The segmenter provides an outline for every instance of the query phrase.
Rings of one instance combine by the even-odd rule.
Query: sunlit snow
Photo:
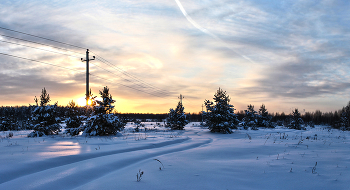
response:
[[[148,189],[152,190],[157,189],[349,189],[350,168],[350,132],[331,129],[326,126],[318,126],[304,130],[294,130],[281,127],[274,129],[244,130],[235,130],[233,134],[218,134],[210,133],[208,129],[200,127],[198,123],[191,123],[186,126],[184,131],[171,131],[163,127],[163,123],[158,124],[149,122],[144,125],[149,130],[136,133],[132,132],[133,124],[128,124],[125,130],[116,136],[100,137],[70,137],[63,134],[36,138],[25,137],[30,131],[13,132],[15,137],[9,138],[5,137],[9,132],[0,132],[0,189]],[[144,172],[141,181],[137,182],[136,175],[140,170]]]

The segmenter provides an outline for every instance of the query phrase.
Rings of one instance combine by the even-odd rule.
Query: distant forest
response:
[[[314,112],[306,112],[300,116],[304,122],[312,122],[317,125],[323,124],[324,125],[329,125],[333,126],[341,118],[342,110],[331,112],[321,112],[319,109]],[[32,112],[32,106],[2,106],[0,109],[0,119],[12,120],[13,121],[17,121],[21,122],[30,120]],[[159,114],[147,113],[114,113],[125,120],[130,122],[135,120],[139,120],[143,122],[148,121],[162,122],[168,117],[168,113]],[[272,122],[285,121],[291,117],[291,113],[277,113],[269,113]],[[189,122],[202,122],[202,112],[197,113],[186,113],[186,117]],[[69,107],[59,106],[57,108],[57,117],[63,119],[69,116]],[[241,121],[245,117],[245,113],[243,110],[236,112],[237,117]],[[81,115],[85,115],[86,111],[84,107],[79,107],[78,110]]]

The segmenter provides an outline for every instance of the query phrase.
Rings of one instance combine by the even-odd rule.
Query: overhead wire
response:
[[[18,33],[23,34],[34,37],[50,41],[66,45],[73,47],[79,48],[82,49],[87,49],[80,46],[75,45],[63,42],[62,42],[39,36],[27,33],[15,30],[3,27],[0,27],[0,29],[6,30],[9,31]],[[159,88],[158,88],[141,80],[136,77],[131,75],[125,71],[115,66],[121,73],[130,77],[145,85],[149,86],[149,87],[157,89],[159,91],[163,91],[167,93],[169,93],[164,90]],[[103,62],[107,62],[111,64],[108,60],[104,59],[103,57],[96,54],[97,53],[91,52],[93,53],[97,56],[104,60]],[[20,39],[17,38],[4,35],[1,36],[4,36],[20,40]],[[45,44],[37,43],[43,45]],[[60,49],[61,48],[55,47],[56,48]],[[22,40],[25,41],[29,41],[27,40]],[[76,53],[78,52],[73,52]],[[31,42],[30,40],[29,42]]]
[[[156,92],[163,95],[169,95],[169,92],[162,89],[156,87],[143,81],[132,75],[126,71],[116,66],[107,60],[102,57],[91,51],[90,52],[96,55],[98,60],[119,72],[124,75],[131,78],[132,79],[142,84],[138,84],[131,80],[127,79],[123,77],[123,79],[124,79],[133,83],[134,84],[143,88],[150,88],[154,90],[154,92]],[[38,38],[54,42],[82,49],[87,49],[82,47],[67,43],[58,41],[43,37],[15,30],[2,27],[0,27],[0,29],[6,30]],[[27,42],[37,44],[67,51],[82,55],[85,55],[83,54],[78,52],[72,51],[68,49],[42,43],[36,42],[6,35],[0,34],[0,36],[1,36]],[[12,42],[2,41],[3,42],[15,44],[46,51],[54,53],[57,53],[69,56],[78,57],[76,56],[62,53],[43,49],[25,45],[17,43]],[[112,72],[98,66],[100,68],[110,73],[112,73]],[[30,59],[25,58],[23,58],[31,61],[35,61]],[[19,58],[19,56],[12,56],[15,57]],[[131,88],[129,86],[125,85],[124,86]],[[148,94],[155,95],[151,93],[150,93],[146,93]],[[132,88],[132,89],[137,90],[136,88]],[[7,55],[11,56],[12,55],[6,54]],[[117,75],[113,73],[113,74],[117,76]],[[90,75],[92,75],[91,72]]]
[[[91,52],[102,59],[99,59],[99,60],[106,64],[106,62],[111,64],[112,68],[117,68],[116,70],[125,75],[145,85],[150,87],[150,88],[154,89],[160,93],[164,94],[168,94],[168,92],[162,89],[156,87],[143,81],[132,75],[128,73],[124,70],[120,68],[115,66],[107,60],[93,52]],[[9,31],[27,35],[30,36],[38,38],[43,39],[54,42],[82,49],[87,49],[82,47],[67,43],[58,41],[43,37],[27,33],[11,29],[3,27],[0,27],[0,29],[7,30]],[[3,36],[16,39],[19,40],[28,41],[26,42],[37,43],[27,40],[25,40],[9,36],[3,35],[1,36]],[[67,50],[67,49],[53,46],[54,48]],[[39,43],[38,43],[37,44],[48,46],[45,44]],[[77,52],[71,51],[75,53],[82,54]],[[50,44],[49,46],[52,47]]]
[[[149,87],[147,88],[151,88],[153,89],[159,93],[167,95],[169,95],[169,92],[165,90],[159,88],[145,82],[130,74],[124,70],[116,66],[107,60],[102,57],[91,51],[91,53],[95,54],[97,56],[96,59],[109,66],[115,70],[119,72],[124,75],[125,75],[147,86]]]
[[[67,43],[54,40],[48,38],[42,37],[35,35],[23,32],[17,31],[18,30],[9,29],[4,27],[0,27],[0,29],[7,30],[9,31],[18,33],[23,34],[34,37],[50,41],[66,45],[73,47],[79,48],[82,49],[87,49],[76,45],[75,45]]]
[[[30,46],[18,43],[5,41],[1,40],[0,41],[1,42],[2,42],[18,45],[31,48],[37,49],[50,52],[64,55],[68,56],[77,57],[75,58],[80,58],[80,57],[72,55],[59,52],[52,51],[43,49]],[[99,68],[116,76],[117,76],[116,74],[108,70],[101,67],[96,64],[94,64],[90,63],[93,65]],[[143,88],[145,88],[145,87],[127,79],[123,77],[123,79],[124,79],[135,84],[135,85],[139,86]]]
[[[0,41],[1,42],[8,43],[17,45],[31,48],[40,50],[50,52],[64,55],[77,58],[81,58],[80,57],[69,54],[58,52],[44,49],[35,47],[22,44],[18,43],[12,42],[1,40]]]
[[[134,84],[143,88],[147,88],[152,90],[153,91],[155,92],[153,93],[157,93],[168,96],[169,94],[170,93],[163,90],[158,90],[158,89],[153,87],[146,83],[136,78],[136,79],[134,78],[135,81],[138,81],[134,82],[131,77],[129,76],[131,79],[131,80],[125,77],[122,76],[124,75],[126,74],[124,74],[120,71],[117,70],[119,72],[123,75],[119,76],[114,73],[110,71],[107,72],[109,72],[128,81],[129,82],[133,83]],[[106,65],[111,67],[112,69],[113,67],[115,71],[116,69],[114,67],[110,65],[105,63]],[[97,59],[101,61],[100,59],[96,58]],[[129,75],[125,75],[127,76]],[[138,83],[136,82],[140,82]]]
[[[142,83],[144,83],[144,84],[149,86],[160,90],[163,91],[163,90],[150,84],[146,83],[134,76],[128,73],[124,70],[123,69],[118,67],[118,66],[113,65],[112,63],[100,56],[95,53],[93,53],[97,56],[102,58],[100,59],[102,59],[106,62],[109,63],[117,69],[123,74],[135,79],[136,80]]]
[[[143,81],[132,75],[128,73],[124,70],[116,66],[115,66],[107,60],[93,52],[91,53],[93,53],[97,56],[101,58],[100,60],[99,58],[97,59],[110,66],[119,72],[145,85],[151,87],[149,88],[157,89],[155,90],[159,92],[157,93],[168,94],[168,92],[162,89],[156,87]],[[35,35],[30,34],[23,32],[18,31],[2,27],[0,27],[0,29],[2,29],[14,32],[31,36],[59,43],[67,45],[74,47],[79,47],[77,48],[85,49],[85,48],[78,46],[59,41],[46,38]],[[45,44],[22,39],[14,37],[1,34],[0,35],[2,36],[15,39],[24,41],[28,42],[42,45],[52,47],[59,49],[64,49],[62,50],[71,51],[67,49]],[[70,52],[72,52],[83,55],[84,54],[72,51]]]
[[[104,78],[90,73],[90,75],[94,76],[101,79],[112,82],[115,84],[118,84],[128,88],[134,89],[134,90],[145,93],[150,95],[155,96],[162,98],[164,97],[157,95],[141,90],[127,85],[125,85],[121,83],[115,82],[109,79]]]
[[[33,59],[23,57],[10,54],[2,53],[0,51],[0,55],[3,55],[16,58],[39,63],[53,66],[69,70],[76,71],[81,73],[85,73],[85,71],[76,70],[76,69],[69,68],[54,64],[41,61]],[[92,76],[108,81],[113,82],[115,84],[117,84],[134,90],[148,94],[153,96],[162,97],[155,94],[150,93],[133,87],[126,85],[123,84],[118,82],[115,82],[109,79],[107,79],[91,73],[88,73]]]
[[[41,45],[51,47],[58,49],[60,49],[71,52],[78,54],[84,55],[85,54],[69,50],[68,49],[55,46],[45,44],[37,42],[29,41],[31,40],[26,40],[19,38],[5,35],[1,34],[0,35],[0,36],[4,36],[5,37],[14,39],[18,40],[32,43]]]
[[[41,61],[32,59],[19,56],[9,54],[3,53],[0,52],[0,55],[3,55],[12,57],[16,58],[30,61],[35,62],[41,63],[44,64],[53,66],[58,67],[65,69],[79,72],[83,72],[84,74],[84,71],[77,70],[75,69],[69,68],[54,64]]]
[[[95,64],[91,63],[93,65],[101,69],[114,75],[117,76],[116,74],[110,71],[99,66]],[[144,88],[144,87],[140,85],[135,83],[132,81],[130,81],[128,79],[124,78],[123,79],[127,80],[130,82],[131,82],[136,85],[141,87]],[[153,95],[159,97],[161,97],[153,93],[149,93],[147,94]],[[94,75],[92,74],[90,73],[90,75]],[[133,88],[131,89],[135,89],[137,88]],[[102,78],[101,76],[100,78]],[[119,84],[121,84],[120,82]]]

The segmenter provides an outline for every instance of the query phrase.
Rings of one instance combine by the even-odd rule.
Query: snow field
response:
[[[237,130],[232,134],[215,134],[206,129],[199,127],[197,123],[191,123],[186,126],[184,131],[171,131],[150,122],[144,125],[151,130],[132,133],[133,125],[129,124],[121,134],[111,137],[71,137],[62,135],[33,138],[25,137],[31,131],[24,131],[14,132],[14,138],[5,138],[8,132],[0,132],[0,189],[350,189],[349,179],[350,153],[349,139],[350,133],[319,126],[302,131],[283,128],[251,130]],[[136,182],[136,175],[139,170],[144,171],[141,182]],[[165,168],[159,162],[153,159],[159,159]]]

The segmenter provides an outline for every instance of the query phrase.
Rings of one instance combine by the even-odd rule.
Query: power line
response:
[[[126,71],[114,65],[107,60],[93,52],[91,52],[102,59],[97,59],[99,60],[105,64],[113,68],[119,72],[143,84],[144,85],[148,86],[148,88],[155,89],[155,91],[159,93],[164,95],[168,95],[170,93],[169,92],[154,86],[145,82],[130,74]],[[30,36],[46,40],[62,44],[78,48],[85,49],[87,49],[82,47],[67,43],[58,41],[43,37],[15,30],[2,27],[0,27],[0,29],[7,30],[9,31],[27,35]],[[28,42],[32,43],[51,47],[79,54],[83,54],[73,51],[67,49],[41,43],[28,40],[26,40],[14,37],[1,34],[0,35],[1,36]],[[129,80],[131,82],[143,88],[145,88],[146,87]],[[52,52],[57,53],[59,52],[49,51]],[[37,49],[41,49],[39,48],[34,48]],[[108,72],[112,73],[109,71],[108,71]],[[26,46],[29,47],[31,46]],[[66,55],[68,54],[63,54]]]
[[[169,94],[169,92],[162,89],[156,87],[143,81],[132,75],[120,68],[114,65],[110,62],[102,57],[93,52],[91,53],[93,53],[97,56],[96,59],[107,65],[111,67],[115,70],[141,83],[147,86],[149,87],[147,88],[155,89],[155,91],[162,94],[167,95]],[[99,57],[101,58],[98,58]]]
[[[134,90],[138,91],[154,96],[162,98],[164,98],[164,97],[150,93],[136,88],[126,85],[116,82],[112,81],[112,80],[101,77],[90,73],[90,75],[94,76],[101,79],[112,82],[115,84],[118,84],[128,88],[134,89]]]
[[[96,53],[92,52],[93,53],[97,56],[102,58],[99,60],[108,65],[107,63],[110,63],[113,69],[117,68],[116,70],[125,75],[145,85],[150,87],[150,88],[154,89],[160,93],[165,94],[166,94],[170,93],[162,89],[156,87],[141,80],[134,76],[133,76],[124,70],[120,68],[115,66],[111,63],[105,59],[101,56],[97,55]],[[11,29],[3,27],[0,27],[0,29],[7,30],[9,31],[18,33],[23,34],[34,37],[50,41],[66,45],[73,47],[84,49],[87,49],[82,47],[67,43],[58,41],[43,37],[27,33]],[[67,49],[54,46],[44,44],[27,40],[22,39],[5,35],[0,34],[2,36],[15,39],[29,42],[52,47],[59,49],[64,49],[62,50],[73,52],[75,53],[82,54],[77,52],[71,51]]]
[[[67,54],[59,52],[48,50],[35,47],[22,44],[13,42],[6,41],[0,40],[0,42],[8,43],[17,45],[31,48],[40,50],[50,52],[64,55],[73,57],[80,58],[80,57],[69,54]]]
[[[167,94],[169,93],[163,90],[146,83],[139,79],[135,77],[123,70],[118,67],[115,66],[108,61],[103,58],[104,57],[98,56],[100,57],[102,58],[100,59],[98,58],[101,62],[113,68],[119,72],[145,85],[150,87],[150,88],[154,89],[160,93],[163,94]],[[46,46],[51,47],[58,49],[62,49],[63,50],[68,51],[79,54],[83,54],[78,52],[72,51],[67,49],[45,44],[37,42],[29,41],[31,40],[26,40],[19,38],[0,34],[0,36],[4,36],[5,37],[23,41],[32,43]],[[15,45],[20,45],[28,47],[42,50],[55,53],[59,53],[58,52],[47,50],[42,49],[40,48],[36,48],[34,47],[21,44],[12,42],[3,41],[3,42],[17,44]],[[131,81],[133,83],[139,86],[143,87],[145,86],[142,86]],[[66,54],[61,53],[59,54],[67,55],[69,54]],[[98,55],[96,53],[95,53],[94,53],[97,57]],[[78,56],[68,55],[71,56],[76,57]],[[23,32],[18,32],[21,33]],[[1,39],[0,41],[2,41]]]
[[[7,30],[9,31],[18,33],[23,34],[34,37],[38,38],[43,39],[54,42],[66,45],[73,47],[84,49],[87,49],[79,46],[78,46],[70,44],[63,42],[58,41],[47,38],[34,35],[28,33],[22,32],[15,30],[2,27],[0,27],[0,29]]]
[[[91,64],[101,69],[114,75],[119,77],[119,76],[112,72],[99,66],[95,64]],[[145,87],[139,84],[135,83],[134,82],[129,80],[125,78],[122,78],[134,84],[143,88],[148,88],[146,87]],[[147,94],[152,94],[150,95],[161,97],[159,96],[154,93],[149,93]],[[132,88],[135,89],[137,88]],[[162,94],[165,95],[167,94]],[[90,75],[92,75],[91,73]],[[121,84],[120,82],[119,84]]]
[[[126,71],[114,65],[107,60],[93,52],[91,53],[93,53],[97,56],[104,60],[104,61],[101,62],[106,62],[110,64],[113,67],[117,69],[118,69],[118,71],[125,75],[130,76],[128,77],[133,78],[139,82],[140,82],[146,85],[151,87],[152,88],[158,89],[160,91],[165,91],[152,85],[145,82],[130,74]],[[98,59],[98,60],[102,61],[99,59]]]
[[[167,93],[165,93],[160,91],[156,89],[154,89],[143,85],[141,84],[143,83],[139,84],[133,81],[122,76],[119,76],[112,72],[99,66],[95,64],[93,65],[96,66],[114,75],[122,78],[128,81],[129,82],[130,82],[140,87],[144,88],[148,88],[152,89],[156,92],[160,94],[167,95],[169,94]]]
[[[14,39],[28,42],[32,43],[46,46],[51,47],[58,49],[60,49],[71,52],[78,54],[83,54],[81,53],[69,50],[65,48],[61,48],[56,46],[49,45],[37,42],[29,41],[31,40],[26,40],[19,38],[14,37],[1,34],[0,35],[0,36],[4,36],[5,37]]]
[[[54,64],[49,63],[36,60],[22,57],[9,54],[4,53],[0,53],[0,55],[3,55],[12,57],[20,59],[28,60],[29,61],[36,62],[44,64],[53,66],[58,67],[65,69],[79,72],[83,72],[84,71],[80,71],[78,70],[65,67]]]
[[[58,65],[49,63],[36,60],[13,55],[4,53],[0,53],[0,55],[3,55],[16,58],[25,60],[29,61],[36,62],[40,63],[57,67],[69,70],[76,71],[81,73],[85,73],[86,72],[82,71],[65,67]],[[104,78],[94,74],[88,73],[91,75],[104,80],[112,82],[115,84],[118,84],[122,86],[142,92],[150,95],[159,97],[163,98],[163,97],[147,92],[133,87],[116,82],[113,81],[109,79]]]

